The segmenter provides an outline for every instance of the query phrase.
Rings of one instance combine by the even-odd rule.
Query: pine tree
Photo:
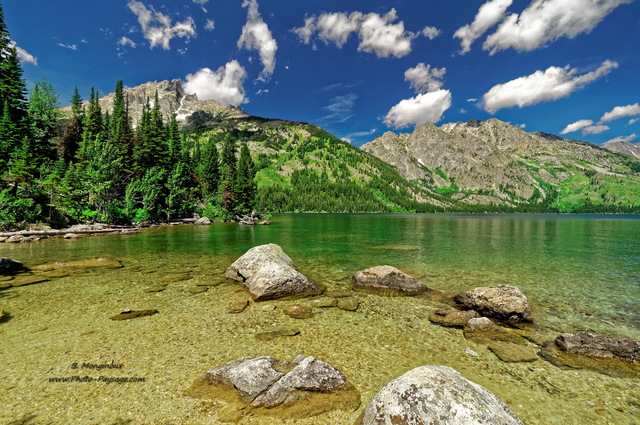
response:
[[[103,119],[97,91],[92,86],[87,114],[86,112],[84,126],[86,130],[84,135],[90,139],[95,139],[103,130]]]
[[[220,176],[220,164],[218,151],[215,140],[216,139],[210,138],[208,142],[198,156],[195,173],[200,185],[202,198],[205,201],[211,201],[217,192]]]
[[[4,99],[4,104],[1,109],[2,113],[0,120],[0,178],[7,175],[9,172],[9,165],[12,154],[15,148],[18,144],[19,138],[18,132],[15,124],[11,118],[8,106],[8,100]]]
[[[236,188],[236,198],[237,202],[236,207],[239,212],[246,214],[250,213],[255,207],[257,186],[254,180],[255,178],[255,165],[251,157],[247,143],[246,142],[242,144],[238,165],[235,188]]]
[[[84,107],[82,98],[80,94],[77,86],[75,86],[74,91],[71,98],[71,104],[73,116],[79,121],[83,121],[85,110],[84,112]]]
[[[59,110],[58,95],[53,86],[45,80],[36,83],[31,92],[28,111],[31,128],[31,134],[34,140],[34,156],[39,161],[46,158],[53,159],[54,153],[52,142],[53,137],[58,131],[59,121],[61,117]]]
[[[234,138],[227,137],[223,144],[220,173],[221,177],[219,186],[219,190],[222,207],[232,216],[236,213],[237,200],[236,187],[236,162],[236,143]]]
[[[110,137],[114,150],[114,154],[118,157],[123,158],[125,164],[128,162],[131,155],[131,138],[132,133],[129,115],[124,93],[123,80],[118,80],[116,86],[113,110],[110,123]]]

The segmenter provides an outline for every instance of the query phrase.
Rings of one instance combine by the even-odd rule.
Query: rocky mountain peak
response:
[[[640,144],[628,142],[626,141],[615,140],[607,142],[602,146],[610,150],[636,159],[640,159]]]

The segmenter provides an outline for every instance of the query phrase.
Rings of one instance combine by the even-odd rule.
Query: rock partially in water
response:
[[[153,315],[160,313],[155,309],[145,309],[135,310],[127,309],[118,314],[110,317],[111,320],[124,320]]]
[[[294,305],[292,306],[288,306],[283,309],[284,314],[293,318],[300,319],[307,319],[313,316],[313,311],[311,307],[303,305]]]
[[[348,298],[342,298],[338,299],[337,306],[340,309],[346,311],[356,311],[359,307],[360,303],[359,302],[356,298],[350,297],[346,297]]]
[[[433,365],[419,367],[408,372],[386,385],[368,404],[356,424],[361,425],[383,425],[396,424],[400,425],[417,424],[494,425],[524,425],[509,408],[493,394],[483,387],[468,380],[455,370],[449,367]]]
[[[5,275],[11,275],[19,272],[25,270],[24,265],[20,262],[3,256],[0,260],[0,276]]]
[[[252,248],[239,258],[227,269],[225,276],[230,279],[241,282],[247,287],[253,299],[257,301],[273,299],[294,295],[310,293],[318,290],[318,286],[298,271],[293,262],[283,251],[279,245],[269,244]]]
[[[201,217],[194,222],[194,225],[209,225],[211,224],[211,220],[207,217]]]
[[[269,341],[281,337],[287,337],[299,335],[300,331],[297,329],[286,328],[288,329],[277,329],[269,331],[261,332],[255,334],[256,339],[263,341]]]
[[[582,331],[575,333],[564,333],[558,336],[555,341],[556,345],[563,351],[569,354],[577,354],[600,358],[617,358],[634,363],[640,363],[640,342],[635,340],[620,338],[614,338]]]
[[[357,287],[371,289],[398,291],[399,293],[414,294],[428,291],[427,286],[415,278],[391,266],[384,265],[370,268],[357,272],[353,275],[352,280],[353,284]]]
[[[526,340],[520,336],[499,326],[486,317],[471,318],[464,327],[464,334],[465,338],[482,343],[486,343],[494,341],[504,341],[522,344],[526,344]]]
[[[16,287],[29,285],[39,283],[45,282],[50,280],[47,276],[43,276],[34,275],[32,276],[19,277],[14,280],[10,281],[12,287]]]
[[[476,288],[470,291],[460,293],[454,297],[454,301],[465,308],[475,310],[482,316],[491,317],[510,324],[527,323],[532,323],[534,318],[532,309],[526,296],[516,287],[508,285],[496,285],[496,286]]]
[[[12,235],[5,240],[5,243],[15,243],[28,242],[32,240],[28,237],[27,237],[20,235]]]
[[[536,361],[538,357],[534,349],[530,347],[518,344],[508,342],[496,341],[490,343],[488,347],[502,362],[531,362]]]
[[[327,308],[336,307],[338,303],[338,300],[334,298],[320,298],[322,299],[312,300],[311,303],[310,303],[312,307],[317,308]]]
[[[81,236],[75,233],[68,233],[63,236],[64,239],[79,239]]]
[[[230,314],[237,314],[241,313],[249,306],[250,302],[251,301],[245,300],[238,300],[230,303],[227,307],[226,312]]]
[[[429,314],[429,320],[434,323],[444,326],[451,327],[457,327],[461,328],[465,326],[470,319],[480,317],[478,313],[472,310],[463,311],[452,308],[441,308]]]
[[[313,357],[298,356],[293,362],[281,362],[272,357],[249,357],[228,363],[220,367],[210,369],[187,390],[187,394],[193,397],[226,401],[244,409],[246,414],[284,418],[307,418],[335,410],[355,411],[360,405],[360,395],[353,385],[349,383],[344,375],[331,366]]]

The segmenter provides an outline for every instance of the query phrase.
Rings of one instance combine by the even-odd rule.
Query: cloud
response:
[[[61,43],[57,43],[58,46],[61,47],[71,50],[75,51],[77,50],[78,46],[74,44],[68,45]]]
[[[170,41],[176,37],[189,39],[196,36],[195,22],[190,16],[182,22],[178,22],[173,26],[171,20],[168,16],[154,10],[153,7],[148,8],[141,2],[134,0],[130,0],[128,4],[129,9],[137,16],[140,25],[145,38],[149,40],[151,48],[160,45],[165,50],[170,50]]]
[[[639,102],[634,104],[625,106],[617,106],[612,110],[606,113],[601,117],[600,122],[602,123],[612,121],[620,118],[638,115],[640,115],[640,106]]]
[[[418,125],[426,123],[436,123],[441,120],[445,111],[450,108],[452,101],[451,91],[447,90],[437,90],[439,91],[423,94],[419,94],[415,97],[403,100],[392,108],[388,113],[384,119],[384,123],[390,127],[399,128],[403,128],[412,125]]]
[[[303,27],[293,29],[303,43],[310,44],[314,33],[326,44],[333,43],[340,48],[345,44],[352,33],[356,33],[360,41],[358,51],[373,53],[382,58],[393,56],[400,58],[410,53],[412,40],[421,34],[430,38],[436,37],[440,32],[436,27],[426,27],[418,34],[405,30],[404,21],[395,22],[399,18],[395,9],[391,9],[385,16],[375,13],[364,14],[356,11],[349,14],[343,13],[326,13],[319,16],[312,16],[305,19],[305,23]]]
[[[588,126],[583,128],[582,130],[582,134],[585,135],[593,135],[602,133],[610,129],[608,126],[604,125],[591,125],[593,126]]]
[[[427,26],[421,31],[422,35],[432,40],[436,38],[441,34],[441,30],[435,27]]]
[[[573,38],[582,33],[589,32],[614,9],[622,4],[629,3],[634,0],[534,0],[520,15],[512,14],[507,17],[493,34],[488,37],[483,46],[483,50],[489,50],[491,54],[511,48],[521,51],[530,51],[562,37]]]
[[[237,106],[248,102],[243,85],[243,83],[247,75],[245,69],[240,65],[238,61],[234,60],[221,67],[216,72],[208,68],[203,68],[193,74],[187,75],[183,88],[186,94],[196,94],[199,100],[215,100],[224,105],[232,105]]]
[[[607,74],[613,69],[618,67],[618,63],[607,60],[594,71],[577,76],[577,70],[568,66],[563,68],[557,67],[550,67],[544,71],[539,70],[528,76],[521,77],[503,84],[495,85],[484,95],[481,103],[484,110],[492,114],[501,109],[515,106],[522,107],[529,106],[543,102],[555,100],[568,96],[586,85]]]
[[[640,120],[639,118],[635,118],[630,120],[629,119],[628,125],[632,125],[639,121]]]
[[[504,18],[507,8],[512,5],[513,0],[490,0],[481,6],[472,23],[460,28],[455,32],[453,37],[461,39],[461,55],[470,51],[471,46],[475,40],[482,36],[487,30],[495,25]]]
[[[128,46],[134,48],[138,47],[137,46],[136,43],[132,40],[128,38],[123,36],[118,40],[118,44],[121,46]]]
[[[619,136],[610,140],[609,140],[605,143],[614,142],[627,142],[629,143],[636,139],[639,136],[635,133],[628,136]]]
[[[330,121],[333,122],[342,123],[350,119],[355,115],[353,111],[355,107],[355,103],[359,96],[353,93],[333,97],[330,101],[331,103],[323,109],[331,113],[320,119],[324,122]]]
[[[23,64],[26,63],[30,63],[36,66],[38,65],[38,63],[37,58],[32,55],[25,50],[18,46],[13,43],[12,43],[16,50],[17,55],[19,59]]]
[[[209,19],[207,19],[207,21],[204,27],[205,30],[209,31],[213,31],[215,28],[215,23],[213,20]]]
[[[573,132],[578,131],[586,127],[593,125],[595,123],[591,120],[584,119],[575,122],[566,126],[560,133],[562,135]]]
[[[194,3],[202,5],[205,5],[210,0],[193,0],[193,4]]]
[[[404,74],[405,80],[410,82],[411,86],[418,94],[421,93],[436,91],[440,89],[443,84],[442,79],[446,72],[446,68],[431,68],[431,66],[420,62],[416,67],[407,69]]]
[[[258,10],[257,0],[244,0],[242,7],[248,8],[248,16],[246,24],[243,27],[241,36],[237,44],[239,48],[244,48],[258,51],[264,68],[261,74],[260,79],[264,81],[268,79],[274,72],[276,61],[275,57],[278,48],[277,43],[267,25],[262,19]]]

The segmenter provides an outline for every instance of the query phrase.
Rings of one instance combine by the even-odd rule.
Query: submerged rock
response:
[[[360,395],[353,385],[349,383],[344,375],[331,366],[313,357],[298,356],[293,362],[281,362],[271,356],[243,358],[209,370],[187,390],[187,394],[194,397],[226,401],[237,405],[247,413],[282,418],[304,418],[314,416],[334,410],[343,410],[352,411],[358,408],[360,403]]]
[[[499,326],[486,317],[471,318],[464,327],[464,334],[465,338],[478,342],[485,343],[493,341],[505,341],[523,344],[527,342],[520,336]]]
[[[11,286],[14,287],[24,286],[39,283],[45,282],[51,280],[45,276],[40,276],[34,275],[32,276],[28,276],[16,278],[15,280],[10,281]]]
[[[20,262],[3,256],[0,260],[0,276],[5,275],[10,275],[21,271],[25,269],[24,265]]]
[[[314,300],[310,303],[312,307],[317,308],[327,308],[336,307],[338,303],[338,300],[334,298],[323,298],[315,300]]]
[[[429,320],[434,323],[450,327],[464,327],[470,319],[480,317],[476,311],[470,310],[463,311],[452,308],[442,308],[432,312],[429,316]]]
[[[153,315],[159,313],[159,311],[155,309],[145,309],[135,310],[127,309],[118,314],[110,317],[111,320],[124,320],[141,317]]]
[[[530,347],[508,342],[496,341],[490,343],[488,347],[502,362],[532,362],[537,360],[538,358],[534,349]]]
[[[493,394],[483,387],[468,380],[455,370],[449,367],[433,365],[419,367],[408,372],[386,385],[368,404],[356,424],[360,425],[419,424],[492,425],[524,425],[511,410]]]
[[[34,270],[45,271],[68,269],[89,269],[93,268],[112,269],[122,268],[123,266],[119,261],[102,258],[98,258],[96,259],[92,259],[75,261],[65,262],[57,262],[40,265],[33,267]]]
[[[295,336],[300,334],[300,331],[297,329],[292,329],[289,328],[285,329],[277,329],[269,331],[261,332],[255,334],[256,339],[263,341],[268,341],[272,340],[276,338],[283,337]]]
[[[428,290],[427,286],[415,278],[393,267],[384,265],[370,268],[357,272],[353,275],[352,282],[357,287],[372,289],[388,290],[397,291],[401,293],[411,294],[424,292]]]
[[[342,298],[338,299],[337,306],[340,309],[346,311],[356,311],[359,307],[360,304],[358,300],[352,297],[348,297],[346,298]]]
[[[226,271],[225,276],[230,279],[242,282],[248,289],[253,299],[257,301],[280,298],[292,295],[311,293],[318,290],[317,285],[311,281],[297,270],[293,262],[283,251],[279,245],[269,244],[252,248],[234,262]]]
[[[313,314],[312,308],[307,306],[301,305],[295,305],[289,306],[283,309],[284,314],[293,318],[300,319],[305,319],[310,318]]]
[[[470,291],[463,292],[455,296],[454,300],[463,307],[477,311],[480,315],[494,318],[507,323],[514,324],[525,322],[529,323],[533,322],[533,312],[526,296],[516,287],[508,285],[498,285],[496,286],[476,288]]]
[[[230,314],[237,314],[241,313],[249,306],[250,302],[247,300],[238,300],[230,303],[227,307],[226,312]]]

